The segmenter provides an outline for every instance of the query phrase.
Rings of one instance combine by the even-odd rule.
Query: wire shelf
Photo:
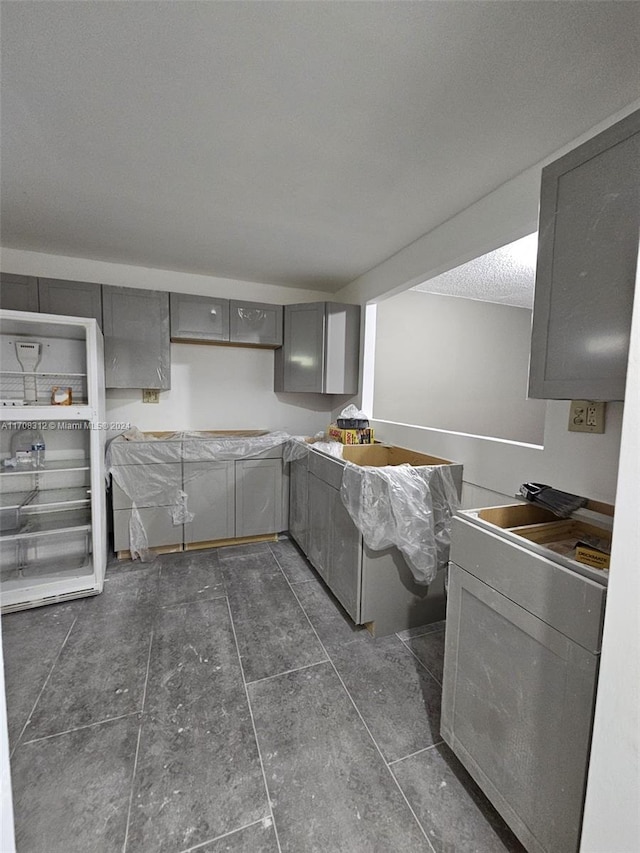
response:
[[[0,400],[3,405],[51,405],[53,389],[71,389],[72,404],[87,404],[87,376],[83,373],[53,373],[35,372],[1,371],[0,376]]]

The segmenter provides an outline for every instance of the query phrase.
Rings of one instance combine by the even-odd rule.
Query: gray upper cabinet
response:
[[[143,388],[165,390],[170,388],[169,298],[166,292],[121,287],[103,286],[103,325],[105,356],[105,375],[107,388]]]
[[[534,398],[559,399],[622,400],[624,393],[640,224],[640,112],[639,110],[545,168],[542,173],[538,255],[531,349],[529,396]]]
[[[283,307],[279,305],[245,301],[231,300],[229,304],[229,342],[258,346],[271,347],[278,347],[282,345],[283,325]]]
[[[179,293],[171,293],[170,297],[171,311],[171,340],[187,342],[229,342],[229,301],[224,299]]]
[[[0,273],[0,309],[37,312],[39,308],[38,303],[38,284],[36,278],[27,276],[4,273]]]
[[[358,389],[360,333],[360,306],[338,303],[320,302],[286,305],[284,311],[284,339],[282,351],[276,353],[275,376],[275,391],[310,392],[334,394],[356,394]]]
[[[100,284],[42,278],[38,278],[39,308],[40,312],[60,315],[95,318],[102,329],[102,288]]]

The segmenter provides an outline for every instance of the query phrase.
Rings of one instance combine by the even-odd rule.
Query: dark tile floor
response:
[[[164,556],[149,564],[111,562],[103,595],[5,616],[2,621],[18,853],[182,853],[186,851],[249,853],[419,853],[497,853],[522,849],[441,740],[439,726],[444,623],[376,640],[351,623],[294,545],[286,540],[274,543]]]

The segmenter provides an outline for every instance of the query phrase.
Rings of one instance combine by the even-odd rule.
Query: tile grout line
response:
[[[69,734],[74,732],[83,730],[130,717],[138,715],[139,711],[136,710],[112,717],[110,717],[92,722],[87,724],[35,738],[28,741],[24,741],[22,745],[32,744],[55,738],[61,736]]]
[[[228,597],[226,593],[221,593],[220,595],[209,597],[211,598],[199,598],[177,602],[159,605],[160,609],[168,609],[173,607],[177,607],[185,605],[189,605],[201,602],[213,601]]]
[[[396,632],[395,636],[404,642],[413,639],[426,636],[437,633],[444,632],[445,628],[443,627],[441,628],[431,629],[418,634],[413,634],[409,637],[402,637],[401,635],[404,631],[400,632]],[[415,629],[408,629],[411,630],[417,630]]]
[[[384,766],[387,770],[405,802],[431,850],[436,853],[435,849],[432,844],[425,830],[412,807],[376,741],[349,691],[346,686],[327,650],[321,640],[304,607],[295,593],[287,578],[287,582],[296,598],[327,657],[329,662],[353,706],[364,727],[376,749],[379,754]],[[284,576],[284,572],[278,561],[281,570]]]
[[[440,740],[430,745],[415,752],[394,760],[387,763],[389,767],[403,761],[421,754],[427,751],[435,748],[443,744],[444,744],[444,740]]]
[[[143,717],[146,698],[147,687],[150,668],[151,654],[154,635],[153,627],[150,633],[149,647],[141,709],[139,712],[140,718],[137,740],[132,773],[131,778],[131,787],[128,808],[124,840],[123,842],[122,853],[126,853],[128,841],[128,837],[135,785],[135,780],[137,768],[143,721]]]
[[[329,658],[327,657],[322,660],[318,661],[299,667],[284,671],[268,676],[248,682],[246,682],[247,686],[254,685],[286,675],[293,673],[302,671],[309,668],[317,666],[323,663],[329,662]]]
[[[442,684],[436,676],[424,663],[415,653],[408,644],[408,643],[403,640],[399,638],[407,650],[418,662],[424,669],[436,682],[442,690]]]
[[[270,818],[265,817],[239,827],[235,829],[188,848],[179,853],[193,853],[210,844],[234,835],[239,832],[259,824],[264,824],[264,822]]]
[[[241,657],[235,627],[228,597],[227,596],[226,601],[231,625],[244,688],[256,744],[261,771],[271,819],[274,830],[278,852],[282,853],[280,842],[275,819],[273,811],[271,798],[267,782],[266,775],[256,728],[254,716]]]
[[[77,615],[73,621],[55,658],[40,691],[28,716],[21,730],[16,743],[10,754],[10,759],[17,748],[22,743],[22,738],[29,723],[34,713],[38,703],[46,687],[54,669],[74,627],[78,619]]]

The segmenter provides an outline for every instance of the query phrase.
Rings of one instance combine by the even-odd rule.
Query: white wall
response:
[[[373,418],[389,420],[535,444],[543,443],[546,403],[527,399],[528,367],[530,343],[531,311],[527,309],[417,291],[408,291],[378,303],[374,385]]]
[[[160,404],[142,404],[140,390],[107,390],[106,413],[108,422],[128,422],[143,430],[216,429],[280,429],[296,434],[313,434],[329,425],[333,397],[316,394],[276,394],[273,390],[274,354],[272,350],[198,345],[171,344],[171,390],[160,393]],[[122,286],[210,295],[280,304],[332,299],[329,293],[162,270],[2,248],[0,264],[3,271],[28,275],[92,282]]]

